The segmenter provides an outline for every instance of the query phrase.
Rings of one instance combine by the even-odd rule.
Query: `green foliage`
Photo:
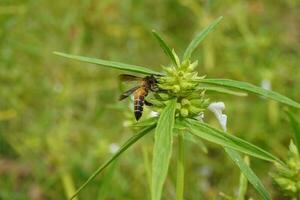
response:
[[[178,55],[182,55],[189,39],[197,30],[207,27],[220,14],[224,15],[223,23],[211,36],[207,37],[192,55],[197,59],[199,67],[195,69],[201,76],[206,74],[210,77],[227,78],[255,83],[282,93],[295,100],[300,100],[300,75],[298,66],[300,61],[299,30],[299,2],[291,0],[267,1],[199,1],[195,0],[157,1],[75,1],[39,1],[3,0],[0,6],[0,100],[0,199],[64,199],[91,174],[97,165],[102,163],[112,155],[112,147],[132,136],[132,131],[138,131],[138,127],[151,126],[157,122],[158,116],[146,122],[152,108],[146,107],[140,124],[130,125],[135,122],[128,101],[118,102],[117,97],[125,88],[117,83],[117,75],[126,71],[112,70],[81,62],[71,62],[51,55],[52,51],[56,50],[75,55],[86,55],[136,64],[140,66],[152,66],[151,71],[160,72],[159,66],[163,63],[168,67],[170,62],[151,38],[151,28],[163,33],[171,47],[176,47]],[[224,101],[228,118],[228,129],[237,136],[269,151],[280,158],[286,158],[285,144],[290,138],[288,124],[280,121],[282,114],[278,103],[253,97],[239,98],[220,94],[225,89],[240,93],[234,88],[201,83],[199,91],[207,91],[197,95],[211,101]],[[219,191],[236,191],[239,173],[219,146],[205,141],[200,145],[201,140],[188,132],[184,133],[186,155],[184,165],[186,174],[184,193],[184,199],[216,199]],[[151,198],[147,188],[150,184],[145,181],[146,173],[151,177],[151,163],[144,167],[140,147],[147,149],[147,156],[151,159],[152,135],[148,135],[126,154],[122,154],[122,162],[115,163],[84,189],[78,198],[88,200],[98,198],[129,200]],[[176,157],[172,156],[171,163],[172,169],[167,177],[163,195],[164,199],[175,199],[174,188]],[[254,160],[252,167],[263,183],[269,183],[269,164]],[[269,184],[265,186],[275,200],[285,199],[282,192]],[[214,127],[216,122],[209,112],[203,109],[206,123]],[[259,193],[250,189],[245,196],[260,200]],[[189,104],[184,100],[183,114],[190,109]],[[182,65],[171,51],[177,64]],[[111,169],[115,174],[110,178],[105,178],[110,175]],[[159,112],[166,106],[162,102]],[[173,136],[179,135],[175,127]],[[109,182],[114,183],[112,193]],[[208,153],[201,153],[205,146]],[[229,170],[232,176],[228,180]]]
[[[234,149],[243,153],[268,161],[282,163],[282,161],[271,154],[254,145],[234,136],[218,130],[204,123],[201,123],[193,119],[188,119],[187,121],[183,122],[185,127],[187,127],[190,132],[195,135],[209,141],[229,148]]]
[[[222,16],[220,17],[214,21],[206,28],[202,31],[198,33],[190,43],[185,51],[183,56],[183,60],[188,60],[190,59],[192,54],[198,46],[208,34],[210,32],[215,28],[222,19],[223,18]]]
[[[300,178],[299,180],[300,174],[300,156],[299,151],[294,143],[291,140],[289,148],[288,157],[286,161],[286,165],[275,165],[276,169],[271,175],[275,183],[279,188],[286,195],[293,199],[291,200],[296,200],[300,198]]]
[[[78,189],[71,198],[72,199],[73,199],[77,196],[79,192],[85,188],[91,181],[107,167],[111,164],[125,151],[136,142],[141,138],[151,131],[155,126],[154,124],[143,129],[137,134],[133,136],[125,142],[115,154],[102,165],[88,178],[84,184],[83,183],[79,189],[78,187]]]
[[[162,191],[164,181],[165,181],[167,174],[172,153],[172,145],[173,131],[175,116],[176,103],[176,99],[172,99],[168,104],[161,113],[157,125],[155,132],[155,143],[153,149],[152,173],[151,200],[160,200]]]
[[[229,156],[235,163],[240,169],[243,175],[242,174],[240,178],[241,180],[240,187],[240,191],[238,200],[242,200],[245,198],[243,198],[245,194],[247,187],[247,180],[252,184],[254,188],[258,191],[264,200],[271,200],[271,199],[270,195],[267,190],[264,186],[260,180],[252,170],[236,151],[233,150],[228,148],[224,148],[226,152]]]
[[[300,104],[282,95],[272,91],[264,89],[260,87],[255,86],[249,83],[242,82],[233,80],[223,79],[202,79],[204,80],[200,80],[200,82],[207,83],[220,86],[234,88],[239,89],[256,94],[260,95],[264,97],[269,98],[273,100],[277,101],[284,104],[298,108],[300,108]]]
[[[227,88],[225,88],[214,86],[209,85],[203,86],[201,85],[197,87],[199,88],[197,89],[209,91],[214,91],[220,93],[228,94],[238,96],[247,96],[247,93],[235,91],[231,90]]]
[[[147,68],[133,65],[121,63],[119,62],[110,61],[98,59],[85,57],[83,56],[78,56],[64,53],[58,52],[54,52],[54,54],[67,58],[68,58],[76,60],[83,62],[100,65],[102,66],[111,68],[116,69],[123,70],[131,72],[139,73],[144,74],[151,74],[160,75],[160,73],[158,72],[156,72]]]
[[[287,114],[289,118],[291,125],[293,129],[293,134],[295,142],[296,145],[299,151],[300,151],[300,123],[297,119],[296,117],[292,112],[288,111],[287,110]]]
[[[161,47],[167,56],[169,56],[169,57],[171,60],[175,65],[177,64],[176,59],[170,48],[165,42],[160,35],[160,34],[153,30],[152,29],[152,33],[159,43]]]
[[[159,109],[160,113],[155,131],[155,140],[153,152],[151,192],[151,199],[156,200],[161,199],[162,190],[167,174],[172,151],[173,128],[175,127],[175,118],[182,119],[176,121],[179,126],[179,129],[186,130],[199,137],[223,146],[226,151],[239,167],[245,175],[263,197],[265,199],[270,199],[269,195],[259,180],[253,172],[243,161],[233,149],[267,161],[272,161],[283,165],[283,162],[273,155],[239,138],[218,130],[202,122],[202,123],[192,118],[200,114],[207,108],[209,100],[205,98],[204,90],[198,87],[202,82],[241,89],[273,99],[291,106],[299,107],[300,104],[280,94],[242,82],[223,79],[205,79],[205,77],[199,77],[195,69],[198,65],[198,61],[192,62],[189,59],[192,53],[206,35],[217,25],[221,18],[213,22],[210,26],[202,32],[198,34],[188,47],[184,55],[184,61],[181,63],[179,58],[174,50],[172,53],[173,57],[169,48],[159,35],[154,33],[154,35],[158,40],[162,48],[175,64],[177,66],[167,67],[163,67],[165,75],[158,78],[158,84],[159,90],[150,101]],[[58,53],[68,58],[73,58],[88,62],[104,64],[104,66],[126,70],[133,72],[147,73],[147,68],[135,67],[136,66],[108,61],[104,61],[96,59],[66,55]],[[183,160],[182,156],[179,156],[177,175],[177,199],[183,199],[183,173],[184,171],[182,167]],[[74,197],[109,164],[132,144],[137,140],[129,143],[102,167],[98,168],[93,174],[78,190],[73,197]],[[182,152],[184,147],[180,141],[179,152]],[[152,123],[152,118],[145,124]],[[220,90],[222,93],[226,90]],[[180,134],[179,138],[183,138]]]

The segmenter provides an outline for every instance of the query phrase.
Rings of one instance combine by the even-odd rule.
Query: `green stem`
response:
[[[183,200],[184,186],[184,144],[183,133],[181,132],[179,132],[178,137],[178,144],[177,161],[177,173],[176,190],[176,194],[177,200]]]

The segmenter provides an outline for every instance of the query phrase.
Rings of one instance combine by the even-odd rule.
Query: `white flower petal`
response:
[[[267,79],[263,79],[261,83],[261,87],[264,89],[269,90],[271,90],[272,86],[272,85],[271,81]]]
[[[227,131],[227,115],[226,115],[221,112],[225,109],[225,104],[222,102],[215,102],[211,103],[208,107],[209,110],[214,113],[215,116],[219,122],[221,126],[224,131]]]
[[[118,144],[114,143],[111,143],[109,146],[109,150],[112,154],[116,153],[119,149],[120,148]]]
[[[154,111],[151,111],[149,115],[152,117],[156,117],[159,116],[159,113]]]

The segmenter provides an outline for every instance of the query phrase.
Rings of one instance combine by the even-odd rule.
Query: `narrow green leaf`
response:
[[[110,189],[112,186],[113,185],[112,180],[114,173],[116,169],[116,166],[117,162],[115,161],[116,162],[112,162],[110,168],[108,168],[106,173],[103,176],[101,180],[101,185],[100,183],[99,190],[97,192],[97,198],[94,199],[98,200],[102,200],[107,199],[109,194],[110,194]]]
[[[221,93],[233,95],[238,96],[247,96],[248,94],[244,92],[240,92],[231,90],[226,88],[215,86],[207,85],[205,86],[198,86],[197,89],[211,91],[215,91]]]
[[[233,80],[225,79],[201,79],[203,80],[199,80],[199,82],[210,84],[217,85],[225,87],[235,88],[263,96],[264,97],[280,102],[284,104],[298,108],[300,108],[300,104],[297,102],[287,97],[275,92],[268,90],[262,88],[251,84],[250,83]]]
[[[229,156],[235,163],[240,169],[244,175],[253,186],[258,192],[262,197],[265,200],[271,200],[271,198],[269,194],[264,186],[260,180],[252,170],[241,157],[239,154],[239,153],[232,149],[225,147],[225,150],[226,152]]]
[[[83,62],[94,64],[101,65],[105,67],[122,70],[131,72],[144,74],[148,75],[150,74],[159,75],[163,75],[163,74],[144,67],[128,64],[112,61],[104,60],[100,59],[92,58],[81,56],[74,55],[58,52],[52,52],[56,55],[76,60]]]
[[[179,132],[178,135],[177,140],[178,138],[177,143],[178,147],[177,148],[177,164],[176,185],[176,200],[183,200],[184,198],[184,160],[185,148],[183,132]]]
[[[289,118],[291,125],[293,129],[294,137],[295,142],[299,152],[300,150],[300,123],[297,119],[295,115],[289,111],[286,112]]]
[[[215,20],[206,28],[196,35],[192,41],[191,41],[189,45],[185,51],[183,58],[183,60],[191,59],[190,58],[191,56],[194,51],[201,42],[207,35],[208,33],[212,31],[217,24],[221,21],[223,17],[221,15],[219,18]]]
[[[225,132],[218,130],[205,123],[192,119],[187,119],[185,122],[185,126],[189,127],[191,133],[197,136],[214,143],[222,145],[222,146],[230,148],[255,157],[268,161],[277,162],[283,164],[283,162],[279,159],[273,155],[262,149],[248,142],[230,134],[226,134]]]
[[[158,33],[154,30],[152,30],[152,33],[159,43],[161,47],[164,51],[166,55],[170,58],[175,65],[177,65],[176,60],[170,48],[162,38],[159,33]]]
[[[247,177],[243,174],[243,170],[240,174],[239,183],[239,187],[238,191],[237,200],[244,200],[246,199],[246,195],[248,187],[248,181]],[[243,160],[242,158],[242,163],[243,161],[244,163],[251,171],[250,165],[249,156],[245,156]],[[238,161],[239,159],[240,158],[236,159]],[[233,151],[237,153],[237,152],[233,150]],[[233,159],[235,157],[234,155]],[[242,157],[238,156],[239,157],[241,158]]]
[[[102,165],[87,179],[85,183],[80,186],[80,187],[71,198],[72,199],[74,199],[79,193],[81,191],[99,174],[115,160],[125,151],[136,142],[141,138],[151,131],[155,126],[156,125],[153,125],[143,129],[137,134],[133,136],[125,142],[115,154]]]
[[[172,99],[167,105],[162,112],[159,118],[155,132],[155,142],[153,152],[152,172],[152,176],[151,199],[154,200],[160,200],[164,182],[166,178],[168,170],[170,160],[172,152],[172,146],[173,130],[175,118],[176,99]]]

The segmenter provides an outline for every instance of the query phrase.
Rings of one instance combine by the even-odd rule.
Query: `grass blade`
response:
[[[189,45],[185,51],[183,58],[183,60],[191,59],[190,58],[191,56],[194,51],[201,42],[207,35],[210,31],[212,31],[217,24],[221,21],[223,17],[221,15],[219,18],[215,20],[206,28],[196,35],[192,41],[191,41]]]
[[[300,104],[297,102],[287,97],[275,92],[268,90],[262,88],[251,84],[249,83],[233,80],[227,79],[200,79],[202,80],[198,80],[203,83],[217,85],[225,87],[235,88],[249,92],[260,95],[267,98],[280,102],[284,104],[298,108],[300,108]]]
[[[93,58],[86,57],[82,56],[74,55],[58,52],[52,52],[56,55],[62,56],[63,57],[72,59],[77,60],[83,62],[94,64],[101,65],[105,67],[122,70],[131,72],[144,74],[147,75],[151,74],[158,75],[164,75],[160,73],[144,67],[128,64],[112,61],[105,60]]]
[[[152,33],[155,38],[156,38],[159,43],[161,47],[164,51],[166,55],[170,58],[175,65],[177,65],[176,62],[176,60],[170,48],[162,38],[159,33],[158,33],[154,30],[152,30]]]
[[[141,138],[152,130],[155,126],[156,125],[153,125],[143,129],[137,134],[133,136],[125,142],[115,154],[102,165],[90,176],[87,180],[75,193],[71,198],[72,199],[76,197],[79,193],[81,191],[99,174],[107,167],[111,164],[125,151],[136,142]]]
[[[291,125],[293,129],[294,137],[295,142],[299,152],[300,150],[300,123],[296,118],[294,114],[289,111],[286,112],[289,118]]]
[[[270,194],[269,194],[264,186],[260,180],[252,170],[241,157],[239,154],[239,153],[232,149],[224,147],[226,152],[229,156],[235,163],[237,165],[244,175],[253,186],[258,192],[264,200],[271,200]]]
[[[267,161],[275,162],[283,164],[283,162],[279,159],[273,155],[262,149],[246,141],[234,136],[214,128],[205,123],[192,119],[187,119],[184,124],[185,126],[189,127],[191,133],[197,136],[209,141],[241,152]]]
[[[161,114],[159,118],[155,132],[155,142],[153,152],[152,175],[151,200],[160,200],[163,186],[165,180],[167,175],[170,160],[172,152],[172,146],[173,130],[175,118],[176,99],[172,99],[164,109]]]

